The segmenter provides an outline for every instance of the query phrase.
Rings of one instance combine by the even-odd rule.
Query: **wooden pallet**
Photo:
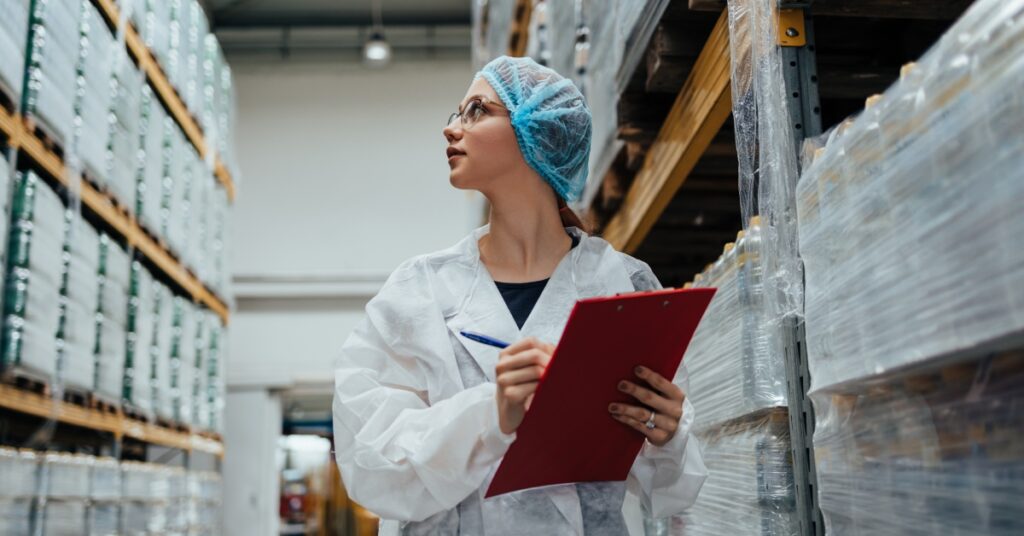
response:
[[[151,412],[145,411],[129,403],[126,402],[122,404],[122,411],[125,417],[131,419],[150,424],[154,423],[154,418]]]
[[[100,412],[115,415],[121,415],[121,407],[119,402],[115,402],[101,395],[94,393],[90,393],[89,407]]]
[[[64,386],[63,391],[62,400],[66,403],[85,408],[91,408],[91,394],[88,390],[75,387]]]
[[[47,397],[51,395],[50,383],[48,378],[43,374],[18,366],[12,366],[0,374],[0,383],[12,386],[20,390],[38,394]]]
[[[44,148],[56,155],[62,163],[65,159],[65,153],[63,144],[53,132],[49,126],[33,117],[29,116],[24,116],[23,122],[25,133],[38,139]]]

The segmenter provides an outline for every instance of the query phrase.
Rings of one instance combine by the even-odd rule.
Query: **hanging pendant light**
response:
[[[363,50],[363,60],[366,65],[373,68],[380,68],[389,64],[392,56],[392,48],[385,38],[383,30],[381,0],[373,0],[373,26],[369,38],[364,45]]]

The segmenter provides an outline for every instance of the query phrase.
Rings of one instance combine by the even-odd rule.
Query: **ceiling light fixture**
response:
[[[369,38],[364,45],[363,50],[363,59],[365,64],[370,67],[378,68],[383,67],[389,64],[392,56],[392,50],[390,45],[385,39],[383,30],[381,0],[373,0],[373,26]]]

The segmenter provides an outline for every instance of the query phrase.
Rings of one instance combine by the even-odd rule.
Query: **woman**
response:
[[[591,129],[590,112],[574,83],[529,59],[501,57],[491,62],[476,76],[460,106],[444,130],[453,187],[480,191],[491,202],[490,223],[448,249],[410,259],[398,267],[366,308],[367,315],[345,343],[337,370],[334,414],[337,461],[351,498],[382,517],[381,534],[625,534],[622,506],[628,486],[652,517],[671,516],[693,503],[706,474],[696,441],[689,432],[694,410],[685,397],[685,370],[673,382],[640,368],[635,378],[624,378],[619,387],[637,399],[635,404],[610,404],[609,417],[647,437],[627,482],[586,483],[545,487],[482,499],[496,468],[513,440],[576,299],[661,287],[646,264],[614,250],[605,240],[587,235],[564,202],[579,197],[587,175]],[[515,343],[501,351],[458,336],[463,328]],[[586,436],[551,439],[578,442],[580,449],[588,448]]]

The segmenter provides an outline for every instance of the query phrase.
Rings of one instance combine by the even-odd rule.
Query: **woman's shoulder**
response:
[[[617,251],[617,253],[620,257],[634,287],[637,291],[661,289],[662,285],[653,271],[647,263],[626,253]]]

